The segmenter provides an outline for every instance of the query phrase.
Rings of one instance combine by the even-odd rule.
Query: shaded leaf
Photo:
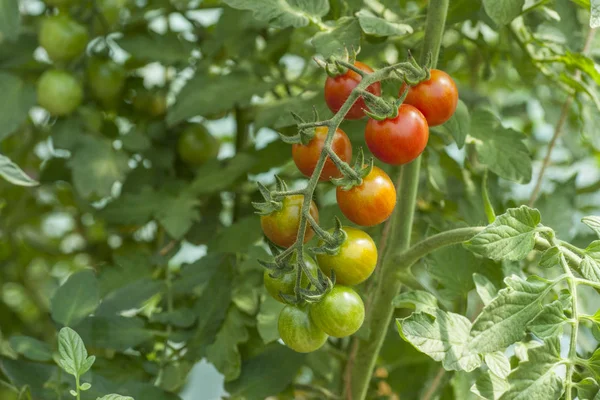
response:
[[[0,43],[6,40],[11,41],[15,40],[19,37],[21,22],[21,16],[19,10],[19,4],[18,0],[2,0],[0,3]]]
[[[33,338],[25,336],[14,336],[10,338],[10,345],[16,352],[23,355],[31,360],[44,362],[52,360],[52,349],[45,343]]]
[[[352,49],[358,49],[360,46],[360,27],[357,18],[343,17],[336,21],[336,25],[333,30],[317,33],[311,41],[317,53],[321,54],[326,59],[332,56],[343,58],[347,52],[352,54]]]
[[[498,25],[505,25],[509,23],[520,14],[526,0],[483,0],[484,9],[490,18]]]
[[[36,104],[36,95],[35,88],[30,84],[25,82],[16,76],[5,72],[0,72],[0,91],[3,95],[0,101],[0,141],[16,131],[28,117],[29,110]],[[8,4],[16,3],[16,0],[3,0],[0,4],[0,44],[2,41],[2,29],[8,25],[3,23],[2,18]]]
[[[72,274],[63,285],[58,288],[51,301],[51,314],[53,320],[66,326],[74,326],[81,320],[95,311],[99,303],[99,295],[96,277],[93,271],[89,270],[83,270],[83,271]]]
[[[150,62],[160,62],[166,64],[174,64],[180,62],[187,62],[192,51],[195,47],[194,43],[186,41],[174,33],[161,35],[153,32],[147,32],[143,34],[126,35],[117,40],[117,44],[131,55],[134,59]]]
[[[476,394],[483,399],[496,400],[500,399],[503,394],[508,390],[509,386],[506,380],[496,375],[490,371],[486,371],[480,376],[471,388],[471,392]]]
[[[456,111],[448,121],[441,126],[443,127],[454,139],[459,149],[464,147],[466,138],[470,132],[471,118],[467,107],[462,100],[459,99]]]
[[[267,21],[271,25],[278,28],[295,27],[302,27],[308,25],[310,21],[323,16],[329,11],[329,2],[326,0],[280,0],[276,1],[268,0],[224,0],[225,3],[231,7],[238,9],[251,10],[255,18],[262,21]]]
[[[437,308],[438,304],[437,299],[431,294],[427,292],[419,290],[415,290],[398,294],[393,300],[393,306],[397,308],[412,308],[418,312],[423,311],[427,312]]]
[[[270,296],[266,296],[261,304],[260,310],[257,316],[257,329],[264,343],[269,343],[279,339],[278,324],[279,313],[286,306],[282,303],[277,301]]]
[[[498,290],[495,286],[486,276],[477,273],[473,273],[473,280],[475,284],[476,290],[480,297],[482,301],[486,306],[491,303],[493,299],[497,296]]]
[[[361,27],[364,33],[380,37],[401,36],[412,33],[413,29],[410,25],[393,22],[378,17],[363,9],[356,14]]]
[[[83,320],[76,328],[85,342],[89,346],[98,348],[111,349],[118,351],[123,351],[136,346],[152,338],[154,333],[150,330],[145,328],[143,320],[139,318],[130,318],[119,316],[102,317],[100,316],[92,316]]]
[[[0,174],[4,179],[13,184],[21,186],[35,186],[39,184],[39,183],[31,178],[14,163],[7,157],[0,154]]]

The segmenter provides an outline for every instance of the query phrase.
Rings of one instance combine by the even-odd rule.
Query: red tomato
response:
[[[272,212],[271,214],[261,216],[261,226],[264,233],[270,241],[279,246],[289,248],[296,240],[299,226],[302,204],[304,199],[304,195],[293,195],[286,197],[282,200],[283,206],[281,210]],[[317,222],[319,221],[318,210],[315,203],[311,201],[310,213]],[[305,233],[304,242],[308,241],[314,236],[314,232],[311,227],[307,224],[307,228]]]
[[[409,104],[417,108],[426,118],[429,126],[435,126],[440,125],[447,121],[455,112],[458,102],[458,90],[455,83],[449,75],[443,71],[432,68],[430,79],[410,88],[404,103]]]
[[[358,85],[362,78],[354,71],[349,70],[345,73],[334,77],[328,77],[325,83],[325,100],[329,108],[332,112],[337,113],[340,109],[354,88]],[[350,120],[359,119],[365,116],[363,111],[366,107],[364,100],[361,96],[353,105],[344,118]],[[373,94],[379,96],[381,95],[381,84],[378,82],[369,86],[366,90]],[[369,73],[374,72],[371,68],[361,62],[357,61],[353,64],[358,68]]]
[[[315,135],[308,145],[296,144],[292,145],[292,156],[295,163],[298,168],[305,176],[310,177],[314,170],[323,149],[328,130],[328,127],[317,127],[315,130]],[[343,161],[348,162],[352,160],[352,148],[350,140],[343,130],[338,128],[334,134],[332,145],[333,150]],[[335,164],[328,158],[325,163],[322,171],[319,180],[324,181],[334,178],[342,178],[342,174],[337,168]]]
[[[423,151],[427,145],[429,134],[429,130],[427,122],[422,113],[416,108],[410,105],[402,104],[399,109],[397,117],[380,121],[369,119],[366,126],[365,133],[365,140],[370,150],[376,158],[388,164],[397,165],[407,164],[417,158]]]
[[[386,220],[392,213],[396,203],[396,191],[393,183],[387,174],[377,166],[373,166],[371,173],[364,178],[361,185],[355,186],[348,190],[344,190],[340,187],[337,188],[336,193],[337,202],[343,214],[351,221],[362,226],[374,226]]]

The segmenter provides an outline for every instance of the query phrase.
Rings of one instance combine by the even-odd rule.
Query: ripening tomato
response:
[[[79,81],[71,74],[63,70],[53,69],[43,73],[37,83],[37,96],[38,104],[54,116],[64,116],[69,114],[76,110],[81,103],[83,98],[83,90]]]
[[[306,176],[310,177],[316,166],[322,150],[323,150],[324,144],[328,131],[328,127],[317,127],[315,130],[315,135],[308,145],[296,144],[292,145],[292,156],[295,163],[299,170]],[[334,134],[332,145],[332,150],[339,156],[342,161],[349,162],[352,158],[352,148],[350,140],[343,130],[338,128]],[[321,172],[319,180],[324,181],[334,178],[341,178],[342,174],[328,157]]]
[[[261,216],[261,226],[264,233],[270,241],[279,246],[287,248],[291,246],[296,240],[298,232],[304,195],[293,195],[285,197],[282,201],[282,210],[275,211],[270,214]],[[311,215],[317,222],[319,221],[318,210],[313,200],[311,204],[309,211]],[[314,236],[314,232],[308,224],[304,238],[304,242],[308,241]]]
[[[332,112],[337,113],[348,98],[353,89],[358,85],[362,78],[355,71],[349,70],[345,73],[334,77],[328,77],[325,83],[325,100],[329,108]],[[363,109],[367,108],[363,98],[359,97],[344,118],[349,120],[359,119],[365,116]],[[368,86],[367,91],[377,96],[381,96],[381,84],[378,82]],[[353,64],[358,68],[365,72],[372,73],[373,69],[361,62],[357,61]]]
[[[282,294],[293,296],[295,288],[296,276],[295,272],[291,272],[277,278],[272,277],[269,271],[265,269],[264,276],[264,285],[268,293],[276,300],[283,303],[287,302],[279,295]],[[316,277],[317,275],[317,264],[312,258],[305,254],[304,257],[305,263],[311,274]],[[309,281],[308,277],[303,274],[301,278],[301,285],[304,289],[308,285]]]
[[[448,74],[440,70],[432,69],[430,79],[410,88],[404,103],[409,104],[417,108],[425,117],[430,127],[440,125],[447,121],[455,112],[458,102],[458,90],[454,81]]]
[[[396,203],[396,191],[393,183],[387,174],[377,166],[373,166],[372,172],[363,179],[361,184],[348,190],[337,187],[336,194],[337,202],[342,213],[351,221],[362,226],[374,226],[386,220],[392,213]]]
[[[353,286],[361,283],[367,279],[375,269],[377,262],[377,249],[376,245],[370,236],[365,231],[350,227],[343,227],[342,230],[346,233],[347,237],[335,255],[323,254],[317,254],[318,265],[325,275],[331,276],[331,270],[335,271],[336,283],[349,286]]]
[[[278,330],[281,338],[285,344],[296,352],[305,353],[315,351],[324,345],[328,338],[327,334],[317,327],[311,318],[306,306],[301,308],[289,305],[282,309],[279,315],[278,322]]]
[[[388,164],[397,165],[407,164],[417,158],[423,151],[427,144],[429,136],[429,130],[427,122],[422,113],[416,108],[410,105],[402,104],[399,108],[397,117],[390,119],[385,119],[381,121],[370,119],[367,123],[365,130],[365,140],[368,147],[375,157]]]
[[[155,118],[164,116],[167,109],[167,101],[165,93],[159,90],[155,91],[145,90],[140,90],[135,93],[132,100],[132,104],[135,110],[143,114],[145,114]]]
[[[87,69],[88,83],[92,95],[103,104],[113,106],[119,98],[125,83],[126,73],[124,68],[120,65],[109,59],[104,59],[94,58],[89,60]]]
[[[317,326],[328,335],[339,338],[351,335],[357,331],[361,327],[364,320],[365,312],[364,304],[360,296],[351,288],[343,286],[335,285],[331,291],[323,297],[321,301],[311,305],[310,311],[310,315]]]
[[[200,124],[193,124],[185,129],[179,138],[178,143],[178,152],[182,160],[186,163],[193,166],[198,166],[203,164],[209,160],[217,157],[220,145],[218,140],[212,136],[204,126]]]
[[[40,28],[38,37],[40,45],[45,49],[51,59],[56,62],[64,62],[72,60],[81,55],[85,51],[89,38],[88,32],[85,26],[84,26],[65,14],[59,14],[59,15],[44,17]]]

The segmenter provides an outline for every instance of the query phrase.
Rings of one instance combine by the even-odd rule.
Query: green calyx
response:
[[[253,202],[252,205],[256,210],[257,214],[262,215],[268,215],[276,211],[280,211],[283,207],[282,200],[282,196],[278,195],[274,195],[268,188],[261,183],[257,181],[257,185],[262,196],[263,196],[264,200],[263,202]],[[287,191],[287,185],[279,176],[275,176],[277,181],[276,186],[276,192],[280,193]]]
[[[319,246],[311,248],[311,252],[316,255],[317,254],[337,255],[339,251],[341,246],[347,239],[347,234],[342,228],[342,223],[336,216],[334,226],[332,232],[327,232],[327,236],[321,236],[321,242]]]
[[[340,187],[344,190],[348,190],[354,187],[362,184],[362,179],[371,173],[374,161],[372,157],[365,163],[364,151],[359,147],[359,152],[350,170],[352,173],[348,171],[342,170],[344,176],[340,178],[334,178],[330,180],[334,185]]]

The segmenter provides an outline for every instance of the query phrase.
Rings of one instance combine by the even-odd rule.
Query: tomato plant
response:
[[[57,62],[64,62],[72,60],[80,55],[84,52],[89,40],[89,36],[86,28],[66,14],[57,15],[45,17],[41,23],[38,40],[40,44],[46,51],[51,59]]]
[[[458,102],[458,90],[454,81],[446,72],[435,69],[430,70],[431,78],[409,88],[408,93],[404,102],[417,108],[425,117],[430,127],[440,125],[449,120],[456,110]]]
[[[53,115],[60,116],[67,115],[75,111],[82,101],[83,97],[83,90],[79,81],[71,74],[62,70],[53,69],[45,72],[40,78],[37,84],[37,98],[39,105],[43,107]]]
[[[427,144],[429,136],[429,128],[426,119],[420,111],[411,105],[403,104],[399,107],[398,114],[395,118],[385,119],[381,121],[370,119],[369,120],[365,129],[365,141],[370,150],[376,158],[388,164],[397,165],[405,164],[414,160],[422,153]]]
[[[319,254],[317,258],[319,266],[324,273],[330,277],[331,271],[335,271],[336,282],[342,285],[353,286],[361,283],[367,279],[373,272],[377,264],[377,248],[375,243],[371,237],[363,231],[350,227],[342,227],[347,237],[339,249],[336,254]]]
[[[278,277],[273,277],[271,271],[265,270],[264,275],[264,285],[268,293],[276,300],[283,303],[286,303],[285,299],[280,295],[283,294],[289,296],[295,296],[295,290],[296,274],[292,272]],[[304,259],[309,270],[312,275],[316,277],[317,265],[316,263],[312,258],[305,254]],[[304,287],[308,285],[309,281],[308,277],[306,275],[302,275],[301,280],[301,285]]]
[[[393,183],[389,177],[383,170],[376,166],[374,166],[371,172],[362,179],[362,183],[347,190],[341,187],[336,188],[336,199],[342,213],[351,221],[362,226],[373,226],[381,223],[389,218],[393,211],[396,204],[396,191]]]
[[[317,127],[313,138],[307,145],[295,144],[292,147],[292,155],[294,162],[300,171],[305,175],[310,177],[314,171],[323,148],[328,129],[327,127]],[[350,140],[343,130],[338,128],[334,134],[331,146],[333,151],[337,154],[342,161],[349,162],[352,158],[352,146]],[[318,180],[325,181],[334,178],[339,178],[343,175],[329,157],[325,162],[324,166]]]
[[[361,76],[352,70],[349,70],[344,73],[336,76],[328,77],[325,83],[325,100],[330,110],[336,114],[349,96],[351,92],[358,84],[361,80]],[[346,119],[359,119],[365,116],[363,109],[367,108],[363,98],[361,96],[352,106],[345,116]],[[378,82],[367,87],[367,91],[375,95],[381,95],[381,84]],[[354,64],[357,68],[365,72],[369,73],[374,71],[369,66],[357,60]]]
[[[328,335],[316,326],[310,316],[307,308],[299,308],[294,306],[288,305],[280,312],[278,320],[278,330],[282,340],[289,347],[297,352],[304,353],[315,351],[324,345],[327,340]]]
[[[195,166],[201,165],[205,163],[209,160],[217,157],[219,150],[219,143],[217,139],[213,137],[203,125],[199,124],[193,124],[184,129],[179,138],[177,147],[179,155],[183,161],[190,165]],[[152,112],[153,116],[156,113]]]
[[[282,202],[281,210],[275,211],[267,215],[261,216],[260,221],[263,232],[268,239],[275,244],[282,247],[290,247],[296,240],[300,222],[300,217],[304,196],[300,195],[295,195],[284,198]],[[319,219],[317,205],[311,200],[310,211],[310,215],[318,222]],[[304,236],[304,242],[310,240],[314,235],[312,228],[308,227]]]
[[[363,302],[359,295],[352,289],[348,287],[336,285],[332,289],[320,302],[312,305],[310,309],[310,315],[317,327],[329,335],[335,337],[343,337],[351,335],[357,331],[363,324],[365,314],[365,310]]]

